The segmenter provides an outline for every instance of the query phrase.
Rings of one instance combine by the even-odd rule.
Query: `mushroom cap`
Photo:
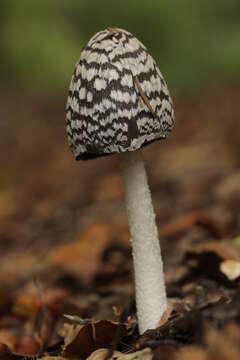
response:
[[[66,109],[66,126],[69,145],[73,154],[77,160],[85,160],[104,155],[136,150],[149,143],[158,139],[165,139],[173,127],[174,117],[172,102],[166,83],[158,67],[144,45],[130,33],[124,30],[116,28],[109,28],[99,32],[92,37],[87,45],[82,51],[71,80]]]

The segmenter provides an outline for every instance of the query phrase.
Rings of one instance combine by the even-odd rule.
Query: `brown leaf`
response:
[[[6,329],[0,329],[0,343],[4,344],[8,347],[12,349],[14,345],[15,341],[15,337],[13,333],[10,331]]]
[[[213,237],[221,239],[222,238],[226,238],[228,234],[227,230],[219,224],[214,221],[206,214],[200,211],[195,211],[191,213],[180,217],[173,222],[165,225],[160,229],[160,235],[164,237],[169,236],[174,236],[185,233],[185,232],[189,231],[192,227],[197,225],[202,228],[206,229]]]
[[[105,348],[109,347],[114,340],[117,332],[119,328],[119,324],[115,323],[106,320],[102,320],[97,322],[83,326],[73,341],[68,345],[66,347],[63,352],[63,356],[71,358],[77,357],[86,357],[90,355],[94,351],[100,348]],[[124,328],[124,329],[126,333],[126,329]]]
[[[224,260],[226,261],[222,261],[220,265],[220,270],[229,280],[233,281],[240,277],[240,263],[239,261],[231,260]]]
[[[179,351],[178,355],[176,356],[176,360],[210,360],[205,350],[197,346],[188,346]]]
[[[65,245],[62,245],[56,249],[54,249],[50,255],[49,260],[53,265],[57,265],[69,272],[72,272],[79,276],[83,276],[88,282],[92,277],[98,270],[100,265],[100,257],[103,250],[106,246],[111,241],[112,237],[112,233],[110,228],[107,224],[103,223],[96,223],[79,235],[77,237],[73,243]]]
[[[176,360],[176,355],[177,351],[176,349],[173,345],[167,344],[161,344],[154,349],[153,348],[154,360]]]
[[[216,278],[220,281],[226,279],[231,280],[230,277],[223,273],[225,272],[221,270],[221,263],[228,261],[234,262],[236,263],[240,262],[240,246],[232,241],[224,241],[219,242],[211,242],[200,244],[195,244],[188,249],[185,259],[191,267],[198,268],[209,277]]]
[[[219,259],[220,261],[227,260],[231,260],[240,261],[240,246],[235,243],[231,241],[212,241],[207,243],[199,244],[195,244],[189,248],[188,253],[189,255],[196,256],[200,255],[204,253],[212,253],[216,255]]]
[[[60,336],[64,338],[64,343],[65,347],[72,343],[78,334],[82,327],[82,325],[78,325],[72,324],[64,323],[62,328],[60,328],[59,333]]]
[[[41,308],[41,300],[39,296],[35,294],[31,294],[23,293],[24,294],[19,294],[16,299],[15,303],[13,307],[13,313],[19,316],[26,318],[34,317],[39,311]]]
[[[103,348],[96,350],[86,359],[89,360],[105,360],[107,358],[109,360],[119,359],[117,358],[122,355],[121,352],[117,351],[114,351],[111,357],[108,357],[109,351],[109,349]]]
[[[14,352],[20,355],[26,356],[24,355],[34,356],[38,355],[39,352],[41,347],[39,342],[36,340],[34,336],[26,335],[24,335],[20,337],[14,345]]]
[[[67,291],[63,289],[59,288],[52,288],[45,290],[43,293],[43,300],[47,310],[54,316],[57,316],[63,313],[63,310],[69,295]]]
[[[174,307],[172,303],[169,300],[168,302],[168,307],[164,313],[163,314],[161,319],[158,323],[157,327],[160,327],[167,323],[168,320],[172,312]]]
[[[0,343],[0,360],[17,360],[21,358],[20,356],[16,355],[13,354],[7,345]]]
[[[12,300],[10,296],[10,295],[5,292],[0,292],[0,314],[5,314],[9,311],[12,304]]]
[[[234,269],[235,273],[229,276],[224,273],[224,266],[226,271],[225,261],[236,264],[240,262],[240,246],[233,241],[225,241],[217,242],[211,241],[213,242],[209,242],[201,244],[195,244],[188,249],[185,259],[191,267],[197,268],[204,274],[210,278],[213,278],[221,282],[230,281],[234,281],[229,277],[233,276],[236,280],[238,273],[236,276],[236,265]],[[220,265],[224,263],[225,265]],[[227,270],[230,271],[230,268]],[[221,270],[221,266],[223,267]]]
[[[47,289],[41,290],[41,295],[38,291],[38,293],[20,293],[16,299],[13,309],[13,312],[18,315],[29,318],[34,316],[45,307],[49,312],[54,317],[62,314],[64,306],[66,302],[68,295],[67,291],[63,289],[59,288],[51,288]]]
[[[217,187],[215,191],[215,193],[218,199],[222,202],[226,202],[233,203],[238,202],[238,201],[240,194],[240,186],[239,188],[240,180],[240,172],[235,173],[223,178],[223,179]]]
[[[114,352],[110,358],[107,359],[111,360],[115,360],[113,359],[120,360],[150,360],[153,358],[153,354],[151,349],[149,348],[145,348],[145,349],[133,353],[125,354],[118,351],[114,351]],[[109,352],[109,349],[99,349],[95,351],[86,359],[89,360],[105,360]]]
[[[237,342],[228,332],[229,328],[225,329],[222,331],[218,331],[212,327],[209,326],[206,332],[206,342],[208,346],[209,350],[209,356],[208,360],[239,360],[240,356],[240,352],[239,339]]]

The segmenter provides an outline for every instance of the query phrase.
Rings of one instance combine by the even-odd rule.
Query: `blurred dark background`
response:
[[[65,105],[70,79],[81,49],[94,33],[109,26],[126,28],[142,41],[156,60],[169,86],[174,102],[176,121],[175,129],[167,141],[155,143],[144,150],[159,225],[161,226],[190,211],[203,210],[232,228],[232,233],[237,234],[240,228],[238,215],[239,203],[240,130],[239,113],[240,83],[240,0],[202,0],[198,1],[186,0],[124,0],[116,2],[111,0],[34,0],[0,0],[0,46],[1,50],[0,87],[0,233],[1,267],[10,274],[17,262],[8,260],[11,253],[15,260],[19,249],[35,249],[34,257],[21,263],[21,269],[32,272],[39,251],[50,254],[49,248],[72,240],[81,231],[97,221],[111,225],[115,238],[125,237],[128,242],[125,230],[121,233],[118,226],[128,229],[122,201],[122,191],[116,155],[87,162],[75,162],[68,148],[65,130]],[[10,279],[4,275],[3,282]],[[52,261],[45,257],[44,261]]]

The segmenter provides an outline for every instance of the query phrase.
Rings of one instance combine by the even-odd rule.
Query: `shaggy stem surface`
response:
[[[158,230],[156,225],[150,190],[148,184],[147,177],[141,152],[140,150],[137,151],[124,153],[120,155],[121,161],[121,172],[124,189],[126,205],[130,230],[134,265],[136,297],[137,314],[140,334],[148,329],[152,329],[156,327],[167,307],[167,302],[161,253],[158,235]]]

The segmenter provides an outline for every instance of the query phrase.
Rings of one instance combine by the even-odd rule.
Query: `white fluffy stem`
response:
[[[136,298],[137,313],[140,333],[142,333],[148,329],[152,329],[156,327],[167,307],[167,301],[164,278],[163,267],[157,229],[150,191],[142,157],[140,150],[121,154],[121,171],[124,189],[126,205],[130,230],[133,253],[135,276]]]

